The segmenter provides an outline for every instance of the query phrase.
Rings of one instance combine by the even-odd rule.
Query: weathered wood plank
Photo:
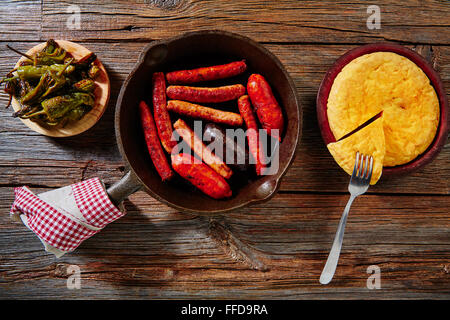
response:
[[[89,48],[98,53],[109,72],[112,84],[110,105],[97,125],[83,134],[72,138],[54,139],[38,135],[10,116],[10,110],[0,109],[0,152],[2,185],[33,184],[52,187],[62,186],[77,181],[81,176],[85,164],[110,184],[122,174],[115,169],[123,165],[114,137],[114,106],[122,82],[133,66],[141,49],[146,43],[83,43]],[[284,179],[281,190],[288,191],[312,191],[347,192],[348,177],[336,164],[328,152],[321,138],[316,120],[315,99],[319,84],[326,71],[339,56],[354,46],[350,45],[306,45],[290,44],[281,46],[277,45],[266,45],[266,47],[277,55],[285,65],[295,82],[304,112],[303,135],[295,162]],[[411,175],[382,181],[369,191],[376,192],[450,194],[450,147],[449,142],[434,161],[420,171]],[[440,72],[445,86],[450,88],[450,46],[435,46],[431,58]],[[0,74],[6,74],[15,59],[15,54],[8,51],[0,43],[0,56],[6,58],[0,60]],[[15,43],[18,49],[25,50],[34,43]],[[7,95],[0,93],[0,104],[6,104]],[[111,169],[115,172],[111,175],[104,168]],[[65,175],[65,169],[73,174]],[[424,51],[422,47],[417,49]]]
[[[320,82],[328,67],[344,52],[358,44],[384,40],[434,45],[431,52],[427,45],[416,48],[429,58],[440,72],[446,87],[450,85],[450,36],[449,5],[444,1],[381,1],[381,30],[367,30],[367,2],[303,1],[239,1],[149,1],[145,0],[98,2],[80,0],[81,30],[68,30],[66,22],[70,16],[66,10],[74,1],[21,1],[7,0],[1,2],[0,74],[5,74],[17,57],[4,49],[5,42],[13,42],[17,48],[23,50],[50,37],[80,41],[98,54],[108,69],[112,82],[111,105],[99,123],[83,135],[67,139],[53,139],[34,134],[19,121],[10,117],[10,110],[0,110],[0,211],[0,298],[60,298],[87,299],[112,298],[183,298],[288,299],[315,298],[320,299],[415,298],[450,299],[449,204],[450,150],[449,142],[436,160],[418,173],[406,177],[384,180],[370,189],[371,193],[358,199],[352,208],[337,274],[330,286],[320,286],[318,279],[332,241],[340,215],[347,200],[346,189],[348,178],[335,164],[321,140],[315,115],[315,97]],[[279,193],[269,202],[210,219],[177,212],[139,191],[124,203],[128,214],[86,242],[74,253],[59,259],[45,253],[35,236],[18,223],[11,223],[7,215],[13,197],[12,186],[29,184],[37,193],[95,176],[111,183],[117,180],[125,170],[115,142],[113,121],[114,107],[121,84],[137,59],[139,52],[148,41],[171,36],[184,32],[212,28],[238,32],[262,42],[282,60],[295,81],[305,113],[303,137],[296,160],[285,178]],[[82,290],[66,289],[67,266],[77,264],[82,271]],[[368,290],[366,286],[368,265],[381,267],[382,290]],[[0,104],[6,103],[6,95],[0,94]]]
[[[138,0],[134,1],[111,1],[100,4],[90,1],[77,1],[81,12],[81,30],[69,30],[64,23],[70,16],[66,11],[73,1],[44,0],[42,10],[42,36],[78,40],[141,40],[158,39],[189,31],[218,28],[250,36],[259,41],[276,42],[362,43],[386,40],[405,41],[415,43],[438,44],[450,44],[450,6],[444,1],[377,1],[381,11],[381,30],[369,30],[365,24],[369,16],[367,9],[370,4],[364,1],[340,2],[332,1],[265,1],[261,2],[249,1],[201,1],[197,0],[161,1]]]
[[[405,41],[415,43],[440,44],[449,44],[449,5],[443,1],[429,1],[419,3],[414,1],[382,1],[377,3],[381,10],[381,30],[369,30],[366,25],[368,3],[363,1],[347,2],[323,1],[319,2],[307,1],[298,2],[286,1],[267,1],[263,2],[241,1],[237,4],[232,1],[172,1],[168,2],[140,0],[132,3],[118,0],[100,4],[90,1],[77,1],[81,15],[81,30],[68,29],[67,22],[72,13],[67,9],[75,3],[71,1],[42,1],[37,0],[31,1],[17,1],[9,0],[1,2],[0,9],[3,18],[0,24],[2,31],[2,39],[10,41],[27,40],[43,40],[50,37],[79,40],[149,40],[172,36],[187,31],[207,29],[217,29],[220,25],[226,30],[241,33],[255,38],[259,41],[276,42],[358,43],[385,40]]]
[[[371,196],[364,196],[355,203],[348,222],[343,250],[335,279],[329,287],[320,286],[318,279],[329,249],[343,207],[347,199],[347,195],[301,195],[279,194],[267,204],[240,210],[226,216],[209,219],[175,212],[139,191],[126,202],[127,215],[81,245],[76,252],[58,259],[43,253],[40,242],[20,224],[9,222],[6,214],[0,215],[0,297],[5,298],[148,298],[275,298],[291,299],[300,298],[426,298],[446,299],[450,297],[450,279],[448,275],[450,254],[448,243],[450,239],[448,213],[449,197]],[[267,268],[261,272],[232,254],[230,236],[236,238]],[[75,263],[81,268],[82,290],[66,290],[67,267]],[[366,289],[367,271],[369,264],[381,267],[382,289],[374,291]],[[12,195],[9,189],[0,188],[0,207],[2,212],[7,212]],[[220,225],[224,231],[220,233],[215,225]]]
[[[0,16],[3,18],[0,20],[1,40],[4,41],[16,41],[33,40],[35,41],[41,39],[41,26],[42,18],[41,20],[42,13],[41,0],[27,0],[23,1],[13,0],[2,0],[0,4]]]

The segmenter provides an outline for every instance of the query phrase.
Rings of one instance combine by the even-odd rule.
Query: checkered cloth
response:
[[[85,240],[97,233],[108,224],[116,220],[125,214],[115,207],[110,200],[102,183],[98,178],[94,178],[71,185],[69,190],[64,193],[58,193],[62,188],[49,192],[54,194],[53,197],[66,197],[67,203],[73,202],[77,204],[72,207],[64,208],[52,204],[41,199],[43,194],[37,196],[30,191],[26,186],[14,189],[15,197],[10,214],[14,217],[20,216],[25,225],[35,233],[45,245],[47,251],[53,252],[58,256],[74,250]],[[61,203],[61,199],[57,199],[58,203]],[[46,198],[50,198],[47,194]]]
[[[98,178],[95,178],[74,184],[72,188],[75,200],[80,211],[88,224],[101,229],[108,224],[120,218],[123,214],[113,205]]]

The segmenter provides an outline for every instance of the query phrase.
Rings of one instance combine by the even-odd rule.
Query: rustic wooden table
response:
[[[320,137],[315,112],[315,99],[319,84],[327,69],[343,52],[362,44],[383,41],[400,43],[417,51],[429,59],[440,73],[446,87],[450,89],[450,3],[446,1],[377,1],[381,14],[381,29],[369,30],[366,25],[368,4],[363,1],[237,1],[127,0],[101,1],[5,0],[0,3],[0,74],[5,75],[18,57],[4,46],[8,43],[23,51],[49,38],[74,40],[96,52],[107,68],[112,82],[110,106],[97,125],[83,134],[74,138],[55,139],[36,134],[12,117],[10,110],[0,110],[0,298],[98,298],[145,299],[173,298],[296,299],[310,298],[323,299],[450,298],[450,184],[450,144],[446,145],[434,162],[415,174],[400,178],[384,179],[353,205],[347,226],[344,244],[335,279],[328,287],[320,285],[318,280],[332,242],[340,216],[348,198],[347,187],[349,178],[333,161]],[[59,259],[44,252],[38,239],[22,225],[9,220],[8,214],[13,198],[13,187],[27,185],[38,193],[96,176],[111,184],[123,175],[124,165],[116,145],[113,120],[114,108],[121,84],[135,63],[142,48],[153,40],[201,29],[222,29],[243,34],[260,42],[280,58],[295,81],[304,111],[304,130],[296,159],[285,178],[277,195],[269,202],[212,218],[180,213],[158,202],[143,192],[134,193],[125,203],[127,215],[81,245],[76,252]],[[69,265],[78,265],[81,271],[81,289],[69,290],[66,285]],[[368,268],[373,264],[381,269],[381,290],[367,289]],[[78,7],[82,16],[77,30],[73,14]],[[0,104],[5,105],[8,97],[2,93]]]

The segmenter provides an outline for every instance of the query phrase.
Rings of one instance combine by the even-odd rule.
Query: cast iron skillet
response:
[[[279,60],[260,44],[244,36],[222,31],[199,31],[185,34],[166,40],[152,42],[143,50],[135,67],[122,86],[116,106],[115,121],[115,129],[118,146],[129,171],[121,180],[107,189],[112,201],[118,204],[130,194],[142,188],[153,197],[162,202],[181,211],[202,214],[221,213],[248,205],[268,200],[274,195],[279,187],[281,179],[292,162],[300,136],[302,121],[302,112],[293,81]],[[279,171],[275,174],[246,180],[245,183],[240,182],[233,189],[233,197],[223,200],[215,200],[194,189],[180,179],[172,182],[162,182],[153,166],[145,144],[138,114],[138,104],[142,99],[150,102],[152,73],[158,71],[168,71],[229,62],[245,59],[249,67],[248,71],[239,78],[239,82],[245,84],[250,73],[257,72],[266,77],[283,109],[286,122],[286,127],[280,147]],[[211,84],[213,86],[236,82],[236,78]],[[176,115],[171,114],[172,121],[176,119]]]

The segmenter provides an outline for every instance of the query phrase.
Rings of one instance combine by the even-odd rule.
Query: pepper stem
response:
[[[22,116],[21,118],[24,119],[28,119],[36,116],[42,114],[46,114],[45,110],[43,108],[42,110],[30,114],[30,113],[27,114]]]
[[[73,61],[74,59],[72,58],[68,60],[65,64],[62,70],[57,73],[57,75],[58,77],[62,75],[63,73],[67,68]]]
[[[3,78],[1,81],[0,79],[0,84],[4,82],[8,82],[19,78],[19,76],[13,76],[15,77],[7,78]]]
[[[15,49],[8,45],[6,45],[7,48],[15,52],[16,53],[25,57],[32,61],[34,61],[34,59],[28,55],[24,53],[19,51],[20,50]]]

